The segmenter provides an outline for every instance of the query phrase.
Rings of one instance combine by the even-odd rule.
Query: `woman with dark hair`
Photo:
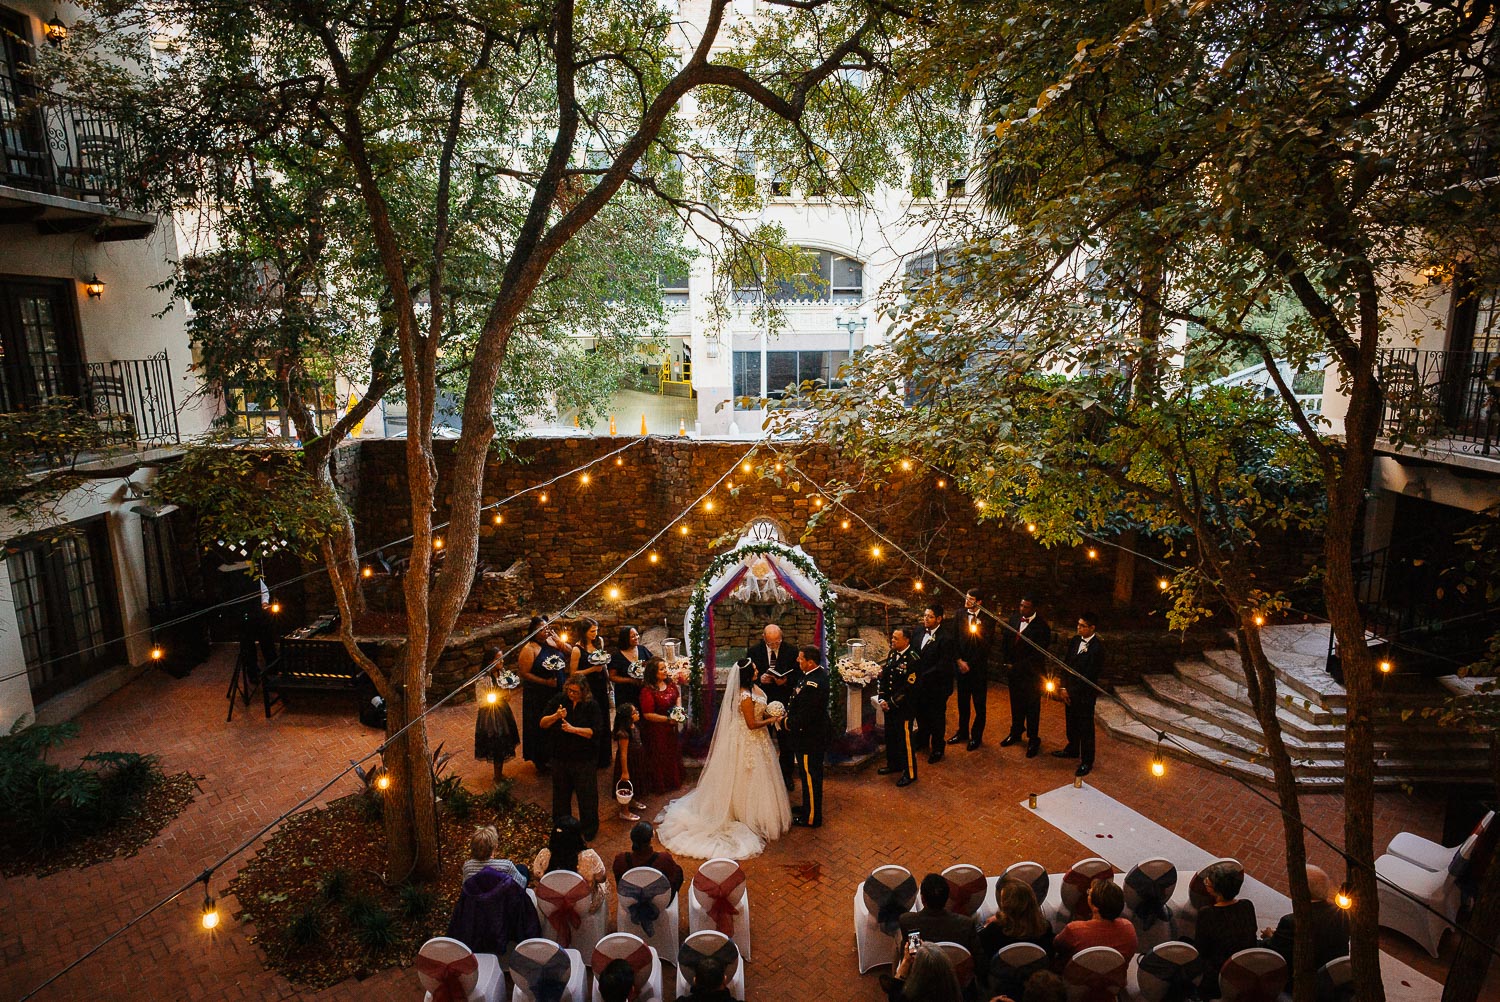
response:
[[[890,1002],[962,1002],[964,995],[955,970],[946,953],[937,944],[908,941],[894,975],[881,975],[881,981]]]
[[[607,871],[601,857],[592,848],[587,848],[580,820],[568,814],[555,819],[548,845],[539,851],[533,861],[531,871],[536,878],[546,873],[561,870],[576,872],[591,884],[591,899],[590,910],[598,904],[607,878]]]
[[[1022,997],[1024,985],[1014,980],[1014,971],[994,963],[999,950],[1012,944],[1024,942],[1038,945],[1050,956],[1053,946],[1053,930],[1041,912],[1032,886],[1020,880],[1006,879],[1001,882],[997,891],[998,912],[978,932],[979,955],[975,957],[977,973],[994,994]]]
[[[599,707],[603,716],[608,719],[611,707],[610,688],[605,670],[612,657],[605,650],[597,621],[587,617],[580,620],[576,625],[579,641],[573,648],[570,661],[569,674],[581,676],[586,682],[595,702]],[[612,742],[610,734],[602,728],[596,736],[598,747],[598,768],[608,768],[611,762]]]
[[[665,659],[654,655],[646,662],[640,695],[641,729],[643,751],[638,792],[649,796],[676,791],[682,785],[683,772],[678,725],[668,714],[681,703],[679,689],[667,677]]]
[[[522,752],[525,759],[532,762],[539,772],[550,767],[551,741],[543,732],[540,722],[549,704],[558,694],[567,671],[570,654],[543,616],[531,617],[527,630],[531,638],[518,653],[517,670],[523,684],[522,721]]]
[[[611,656],[607,669],[608,680],[613,684],[616,705],[626,702],[639,705],[639,695],[642,685],[640,672],[644,667],[643,662],[652,658],[652,652],[644,645],[639,643],[640,631],[632,625],[623,625],[619,630],[615,651]]]

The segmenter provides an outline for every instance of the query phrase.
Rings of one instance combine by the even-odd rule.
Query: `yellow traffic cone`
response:
[[[679,430],[678,434],[681,438],[681,436],[685,436],[686,432],[685,427],[685,419],[680,419],[679,426]]]
[[[643,437],[648,435],[646,420],[646,416],[643,412],[641,419],[641,431],[640,433]]]
[[[612,413],[609,418],[609,434],[613,437],[616,433],[616,421],[615,417]]]

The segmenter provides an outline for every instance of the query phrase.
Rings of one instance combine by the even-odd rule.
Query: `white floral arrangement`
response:
[[[687,684],[691,679],[691,663],[686,659],[678,659],[677,661],[669,663],[666,668],[666,673],[669,680],[679,686]]]
[[[864,686],[871,684],[878,680],[881,672],[881,667],[878,663],[865,659],[856,660],[850,657],[843,657],[837,663],[837,668],[840,676],[847,685]]]
[[[610,661],[611,657],[608,651],[602,650],[596,650],[588,653],[587,658],[588,663],[592,666],[606,665]]]
[[[771,701],[766,704],[765,709],[765,716],[769,719],[779,722],[785,719],[787,715],[787,710],[783,703],[779,701]]]
[[[667,717],[673,722],[679,724],[685,723],[687,719],[687,714],[685,709],[680,706],[674,706],[668,712]]]
[[[627,674],[632,678],[638,681],[644,681],[645,664],[644,660],[638,660],[630,664],[627,670]]]
[[[518,674],[511,670],[504,670],[497,675],[496,684],[500,689],[509,690],[513,690],[519,688],[521,681]]]

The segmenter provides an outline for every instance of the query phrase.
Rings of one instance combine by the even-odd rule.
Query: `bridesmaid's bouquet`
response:
[[[644,681],[645,664],[643,660],[638,660],[631,663],[627,670],[628,675],[632,678],[638,681]]]
[[[680,706],[674,706],[668,712],[667,716],[673,722],[680,725],[686,722],[687,716],[685,709]]]
[[[517,689],[520,685],[520,678],[516,672],[507,669],[499,673],[496,680],[496,684],[500,689],[509,690]]]
[[[592,666],[598,666],[607,665],[611,658],[609,652],[602,650],[596,650],[588,653],[587,658],[588,663]]]

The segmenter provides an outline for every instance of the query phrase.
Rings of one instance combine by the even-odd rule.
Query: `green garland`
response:
[[[845,722],[844,683],[830,656],[837,648],[838,636],[837,600],[830,581],[810,559],[786,544],[772,541],[759,541],[734,548],[714,559],[694,590],[690,604],[691,615],[688,639],[691,677],[689,697],[695,719],[702,723],[702,687],[705,659],[706,636],[702,626],[708,600],[708,584],[728,567],[743,560],[746,555],[762,555],[773,553],[784,559],[817,584],[824,617],[823,661],[830,678],[830,716],[835,726],[835,733],[841,732]]]

